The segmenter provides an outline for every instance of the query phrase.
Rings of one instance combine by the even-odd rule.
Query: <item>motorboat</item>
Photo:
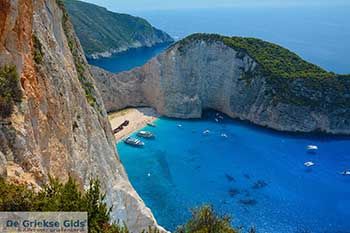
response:
[[[132,146],[137,147],[143,147],[145,145],[144,142],[143,142],[140,140],[136,138],[129,137],[125,139],[124,142],[125,143]]]
[[[153,123],[151,122],[148,122],[147,125],[152,127],[156,127],[157,126]]]
[[[221,137],[228,138],[228,135],[224,133],[223,134],[222,132]]]
[[[152,132],[146,131],[139,131],[137,134],[137,136],[145,138],[154,138],[155,137],[154,134],[150,133]]]
[[[307,148],[308,151],[314,151],[318,150],[318,146],[314,145],[308,145]]]
[[[342,172],[339,174],[346,176],[350,176],[350,170],[346,170]]]
[[[207,130],[203,131],[203,134],[206,135],[210,133],[210,130]]]
[[[178,124],[177,127],[181,128],[183,126],[180,124]]]
[[[307,162],[306,163],[305,161],[304,166],[309,167],[311,167],[315,165],[313,162],[309,161]]]

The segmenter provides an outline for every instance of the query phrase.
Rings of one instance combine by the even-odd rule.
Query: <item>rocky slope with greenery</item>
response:
[[[152,214],[132,187],[116,152],[114,139],[101,96],[96,87],[82,49],[67,15],[60,0],[6,0],[1,2],[0,21],[0,157],[0,176],[12,183],[16,183],[31,187],[35,190],[39,190],[49,181],[48,174],[58,178],[62,181],[66,181],[70,175],[76,179],[81,190],[89,185],[91,176],[99,178],[103,190],[106,194],[106,203],[113,208],[110,213],[111,220],[124,221],[131,231],[138,232],[150,226],[158,226]]]
[[[144,19],[125,14],[120,14],[109,11],[105,8],[92,4],[74,0],[65,0],[63,1],[70,16],[76,32],[80,40],[86,55],[93,58],[110,56],[113,53],[117,53],[131,48],[146,47],[150,47],[162,43],[169,43],[174,41],[169,35],[162,31],[155,28]]]
[[[340,75],[326,71],[319,67],[304,60],[292,52],[280,46],[254,38],[228,37],[209,34],[195,34],[176,43],[166,51],[140,68],[118,74],[112,74],[97,68],[93,69],[94,76],[103,98],[107,111],[113,111],[129,106],[152,106],[161,114],[171,117],[186,118],[196,118],[201,117],[202,111],[209,108],[223,112],[234,118],[249,121],[259,125],[282,131],[299,132],[311,132],[320,131],[335,134],[350,134],[350,76]]]

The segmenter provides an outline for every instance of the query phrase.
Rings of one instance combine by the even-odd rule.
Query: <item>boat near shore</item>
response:
[[[143,142],[140,140],[136,138],[129,137],[125,139],[124,142],[125,143],[134,147],[143,147],[145,145],[144,142]]]
[[[148,131],[139,131],[137,134],[137,136],[144,138],[150,139],[155,137],[156,136],[152,133]]]

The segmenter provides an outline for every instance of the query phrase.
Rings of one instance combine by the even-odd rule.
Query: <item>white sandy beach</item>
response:
[[[140,129],[146,126],[147,124],[152,122],[156,120],[159,116],[154,109],[145,107],[143,108],[129,108],[116,112],[108,114],[108,117],[111,124],[113,130],[122,124],[125,120],[129,120],[129,125],[127,126],[122,130],[116,134],[115,135],[116,141],[119,141],[127,136]]]

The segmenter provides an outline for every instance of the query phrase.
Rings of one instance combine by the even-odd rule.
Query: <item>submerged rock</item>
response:
[[[258,202],[254,199],[242,199],[238,201],[240,202],[239,203],[244,205],[251,206],[258,204],[256,203]]]
[[[269,184],[267,183],[263,180],[259,180],[257,181],[256,181],[252,187],[254,189],[260,189],[265,187]]]
[[[233,197],[240,193],[240,190],[235,188],[230,188],[228,191],[229,196],[232,197]]]
[[[232,176],[228,174],[225,174],[226,179],[230,182],[235,182],[235,178]]]

